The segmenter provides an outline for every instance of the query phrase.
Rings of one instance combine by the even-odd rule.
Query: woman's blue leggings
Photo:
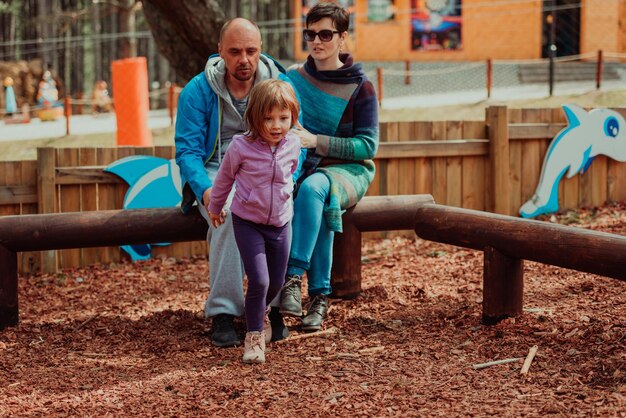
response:
[[[328,229],[324,216],[323,210],[330,192],[330,181],[326,175],[318,172],[313,174],[306,179],[301,184],[294,202],[294,217],[292,222],[293,234],[288,269],[288,274],[295,274],[302,275],[306,270],[308,279],[308,292],[310,296],[322,294],[327,295],[331,293],[330,278],[332,264],[334,232]]]

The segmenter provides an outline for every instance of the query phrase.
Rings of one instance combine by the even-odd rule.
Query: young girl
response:
[[[291,220],[293,213],[292,191],[294,186],[292,178],[298,167],[300,148],[299,138],[289,130],[298,123],[299,106],[294,89],[284,81],[272,79],[261,82],[251,90],[247,109],[244,116],[250,131],[240,135],[235,135],[225,155],[210,193],[209,216],[213,225],[217,227],[224,222],[225,212],[223,208],[234,182],[236,182],[235,194],[230,208],[233,218],[234,233],[248,279],[248,286],[245,298],[245,312],[247,329],[243,359],[247,363],[264,363],[266,338],[264,328],[264,319],[267,306],[281,290],[286,272],[291,240]]]

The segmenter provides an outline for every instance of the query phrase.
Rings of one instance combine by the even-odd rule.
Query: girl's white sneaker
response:
[[[242,359],[244,363],[265,363],[265,331],[253,331],[246,333],[245,341],[244,352]]]

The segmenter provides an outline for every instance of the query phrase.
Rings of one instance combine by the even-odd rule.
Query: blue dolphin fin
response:
[[[144,244],[142,245],[126,245],[120,246],[124,251],[128,253],[132,261],[145,260],[149,259],[151,254],[151,248],[149,244]]]
[[[160,166],[169,164],[169,160],[163,158],[143,155],[136,155],[123,158],[114,162],[105,168],[104,171],[113,173],[125,180],[130,186],[134,185],[144,174]]]

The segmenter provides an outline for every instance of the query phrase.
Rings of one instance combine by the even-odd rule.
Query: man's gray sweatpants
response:
[[[242,316],[244,312],[244,299],[243,284],[244,268],[236,242],[232,222],[232,216],[229,209],[235,192],[235,187],[233,187],[227,199],[224,209],[227,213],[225,223],[216,228],[212,226],[205,207],[202,203],[198,202],[200,212],[209,225],[207,236],[207,243],[209,247],[209,275],[210,291],[204,306],[205,318],[212,317],[219,314],[227,314],[235,316]],[[218,165],[210,161],[207,168],[207,174],[213,181],[217,175]],[[269,305],[276,307],[280,305],[280,294]]]
[[[224,208],[227,214],[225,223],[216,228],[211,225],[206,210],[202,203],[198,202],[200,212],[207,221],[209,225],[207,236],[207,241],[209,248],[209,277],[210,289],[208,297],[205,303],[205,317],[211,317],[220,314],[227,314],[237,316],[242,316],[244,312],[244,303],[243,282],[244,270],[233,232],[232,219],[229,209],[234,193],[234,186]],[[217,167],[211,163],[207,169],[207,173],[212,180],[217,175]]]

